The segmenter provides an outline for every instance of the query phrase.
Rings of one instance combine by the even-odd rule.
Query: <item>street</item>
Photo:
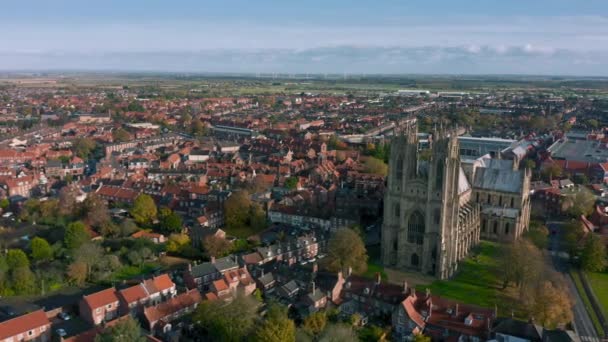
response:
[[[582,341],[595,341],[599,342],[601,340],[598,336],[594,328],[590,317],[578,292],[572,279],[568,273],[569,263],[561,254],[561,246],[559,237],[561,233],[561,222],[548,222],[547,225],[551,233],[554,231],[557,233],[549,235],[549,244],[552,256],[552,261],[554,266],[557,271],[563,274],[568,287],[569,287],[574,303],[573,311],[574,319],[574,329],[581,338]]]

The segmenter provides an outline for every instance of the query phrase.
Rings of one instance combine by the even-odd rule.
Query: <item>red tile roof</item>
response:
[[[118,297],[117,297],[115,289],[113,287],[105,290],[100,291],[87,296],[84,296],[84,300],[91,309],[102,307],[109,304],[114,303],[119,301]]]
[[[148,307],[144,309],[144,315],[149,322],[152,323],[188,307],[190,307],[202,301],[202,297],[198,290],[194,289],[170,299],[156,306]]]
[[[123,300],[127,303],[139,302],[141,300],[148,298],[148,294],[141,284],[136,285],[119,291],[119,296],[121,296]]]
[[[41,327],[41,326],[50,325],[50,322],[47,317],[43,310],[38,310],[33,312],[13,318],[9,320],[0,323],[0,341],[10,337],[16,336],[23,333],[24,334],[29,331],[33,329]]]

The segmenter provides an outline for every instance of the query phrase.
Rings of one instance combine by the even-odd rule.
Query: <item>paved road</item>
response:
[[[573,313],[574,315],[574,320],[573,324],[575,330],[583,342],[598,342],[601,340],[598,336],[594,328],[590,317],[576,288],[572,279],[568,273],[569,264],[564,258],[560,256],[560,237],[559,239],[560,229],[562,224],[558,222],[549,222],[548,226],[551,232],[555,230],[556,234],[551,234],[549,244],[550,245],[553,257],[552,258],[553,264],[556,270],[564,274],[567,284],[570,289],[574,303]]]

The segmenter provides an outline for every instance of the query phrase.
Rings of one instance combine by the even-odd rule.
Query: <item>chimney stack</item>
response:
[[[347,277],[350,277],[352,273],[352,267],[349,266],[348,268]]]
[[[192,263],[188,263],[188,271],[190,271],[191,273],[192,269]]]
[[[376,285],[380,285],[381,283],[381,276],[380,272],[376,272]]]
[[[409,289],[408,288],[408,282],[404,280],[403,283],[403,293],[406,294],[407,294]]]
[[[459,313],[459,305],[457,302],[455,310],[455,317],[458,317]]]
[[[215,262],[215,256],[211,256],[211,260],[210,260],[213,265]]]

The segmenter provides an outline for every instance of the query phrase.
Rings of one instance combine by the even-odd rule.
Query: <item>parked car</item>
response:
[[[67,336],[67,333],[65,329],[60,328],[56,330],[56,333],[58,336],[63,338],[63,337]]]
[[[66,321],[71,319],[70,315],[68,313],[62,312],[58,314],[58,317],[63,320]]]

